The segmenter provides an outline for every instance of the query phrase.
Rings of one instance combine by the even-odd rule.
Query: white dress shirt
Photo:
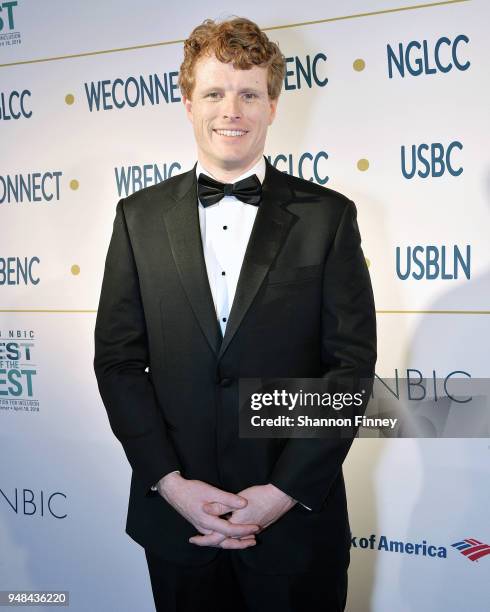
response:
[[[222,332],[224,336],[232,305],[244,256],[258,209],[259,207],[242,202],[233,196],[225,196],[215,204],[205,207],[199,202],[199,217],[203,248],[209,283],[211,290],[216,313]],[[263,155],[258,162],[246,172],[233,179],[233,184],[255,174],[262,184],[265,176],[265,159]],[[196,176],[202,173],[218,180],[197,161]]]

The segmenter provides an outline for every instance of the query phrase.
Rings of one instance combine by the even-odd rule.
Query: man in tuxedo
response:
[[[184,610],[323,611],[343,611],[346,601],[350,538],[342,465],[352,439],[250,438],[238,436],[238,387],[240,378],[372,378],[376,357],[375,309],[370,281],[361,247],[354,203],[340,193],[277,171],[263,155],[268,126],[273,122],[285,72],[285,60],[279,49],[251,20],[237,18],[219,23],[207,20],[186,39],[179,81],[186,113],[193,127],[197,148],[197,164],[189,171],[119,200],[105,268],[95,331],[95,373],[112,430],[121,443],[133,470],[126,530],[145,550],[157,610]]]

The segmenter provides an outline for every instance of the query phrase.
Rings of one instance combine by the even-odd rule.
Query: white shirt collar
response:
[[[233,180],[234,184],[235,183],[252,175],[256,174],[260,182],[263,183],[265,177],[266,167],[265,161],[265,157],[262,155],[260,159],[254,166],[244,173]],[[199,161],[197,161],[196,170],[196,178],[201,173],[205,174],[217,180],[212,174],[203,167]]]

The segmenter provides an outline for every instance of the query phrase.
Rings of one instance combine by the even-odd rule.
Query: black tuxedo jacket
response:
[[[246,252],[225,334],[221,334],[208,281],[199,225],[195,168],[119,200],[106,262],[95,331],[95,373],[112,430],[121,444],[133,469],[126,532],[138,543],[171,562],[190,565],[205,564],[217,555],[220,549],[194,546],[187,541],[196,529],[149,487],[170,471],[179,469],[185,478],[198,479],[234,493],[250,486],[271,483],[311,508],[311,512],[298,504],[258,536],[256,547],[237,552],[248,565],[269,573],[303,572],[317,563],[348,563],[350,536],[342,464],[352,441],[337,439],[251,439],[238,437],[238,378],[372,376],[376,359],[376,332],[374,302],[368,270],[361,248],[354,203],[340,193],[280,172],[267,162],[262,197]]]

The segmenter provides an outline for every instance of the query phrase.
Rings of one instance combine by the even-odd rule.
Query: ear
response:
[[[193,122],[192,101],[191,99],[183,95],[182,97],[182,101],[184,105],[186,112],[187,116],[192,124]]]
[[[275,118],[276,114],[277,106],[279,98],[274,99],[276,100],[269,99],[270,117],[268,125],[272,124]]]

